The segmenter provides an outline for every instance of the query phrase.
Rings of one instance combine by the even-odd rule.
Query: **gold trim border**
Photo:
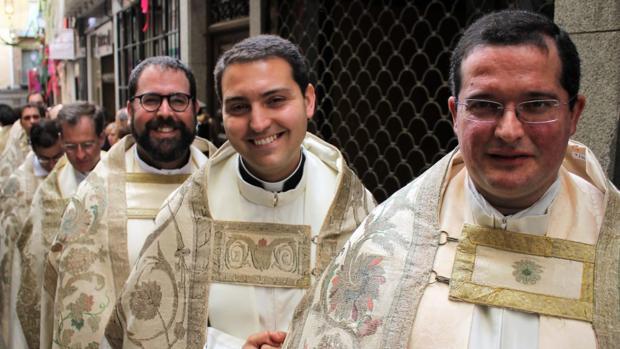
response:
[[[181,184],[189,178],[190,174],[185,174],[167,175],[147,173],[138,173],[133,172],[129,173],[126,173],[126,183],[139,183],[162,184]]]
[[[533,235],[506,231],[465,224],[463,228],[462,238],[457,248],[450,284],[449,296],[451,300],[464,301],[471,303],[504,307],[521,311],[530,312],[559,317],[592,322],[593,318],[593,295],[595,246],[577,242]],[[578,261],[584,263],[580,299],[576,300],[568,298],[544,295],[504,288],[496,288],[472,282],[477,246],[485,246],[501,250],[546,257],[550,257]]]
[[[147,209],[131,208],[127,208],[127,218],[130,219],[155,219],[159,211],[159,209]]]

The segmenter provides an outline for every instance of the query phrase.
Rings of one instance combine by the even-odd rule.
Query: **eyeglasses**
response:
[[[515,112],[517,117],[521,122],[529,124],[539,124],[555,122],[558,118],[558,109],[561,105],[565,105],[569,103],[563,103],[555,99],[542,99],[540,100],[531,100],[518,103],[515,108]],[[458,105],[464,106],[467,113],[465,117],[470,120],[475,121],[488,123],[497,122],[503,115],[506,108],[503,104],[498,102],[480,99],[465,99],[464,102],[457,102]]]
[[[52,157],[48,157],[36,154],[35,152],[35,154],[40,164],[45,165],[49,164],[50,163],[54,163],[58,161],[64,154],[64,152],[62,152]]]
[[[78,148],[80,148],[85,152],[92,150],[97,144],[97,142],[95,141],[86,141],[88,142],[76,143],[64,143],[62,146],[64,150],[68,153],[74,153],[78,151]]]
[[[145,94],[134,96],[130,100],[139,99],[141,105],[146,111],[151,112],[157,111],[160,107],[163,100],[167,99],[170,107],[173,111],[178,112],[183,112],[188,108],[191,97],[190,95],[183,93],[175,93],[166,95],[162,95],[154,93],[143,93]]]

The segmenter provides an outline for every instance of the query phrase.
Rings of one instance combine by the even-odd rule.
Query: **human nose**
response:
[[[162,99],[159,107],[157,111],[160,114],[168,115],[173,112],[172,108],[170,106],[168,97],[164,96],[162,96]]]
[[[268,112],[264,108],[258,107],[254,107],[251,112],[250,119],[250,128],[255,132],[259,133],[265,130],[269,127],[271,123],[271,119],[269,117]]]
[[[518,140],[523,136],[524,132],[523,125],[517,116],[516,108],[504,108],[502,112],[502,116],[499,117],[495,130],[495,136],[501,139],[506,142],[511,143]]]

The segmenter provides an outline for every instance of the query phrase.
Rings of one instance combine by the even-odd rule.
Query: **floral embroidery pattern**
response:
[[[156,281],[145,281],[136,286],[136,290],[130,293],[130,309],[138,319],[145,320],[153,319],[157,314],[162,298],[161,286]]]
[[[534,285],[541,279],[541,275],[543,271],[543,267],[531,260],[528,259],[524,259],[513,263],[513,275],[517,281],[523,284],[528,285]]]
[[[385,272],[383,268],[380,264],[384,258],[378,256],[362,254],[353,264],[349,269],[345,269],[342,264],[331,279],[331,288],[329,296],[329,313],[334,313],[335,317],[341,319],[352,320],[355,324],[358,335],[363,337],[369,335],[374,334],[382,321],[378,319],[373,319],[371,315],[374,308],[374,303],[378,296],[379,288],[385,281]]]

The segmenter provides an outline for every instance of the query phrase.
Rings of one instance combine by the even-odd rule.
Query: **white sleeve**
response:
[[[208,327],[207,343],[203,349],[240,349],[244,345],[246,340],[235,337],[227,333],[218,330],[212,327]]]

